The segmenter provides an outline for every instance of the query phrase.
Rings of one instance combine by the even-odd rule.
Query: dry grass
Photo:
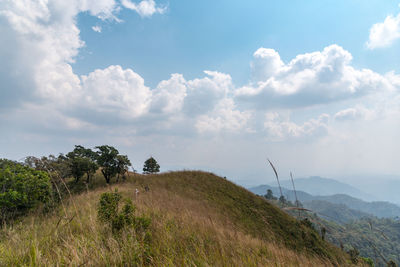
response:
[[[137,176],[126,183],[97,189],[72,197],[66,204],[66,211],[62,208],[45,216],[33,215],[24,219],[19,223],[1,230],[0,243],[0,266],[141,266],[145,265],[160,266],[332,266],[340,264],[330,259],[289,249],[280,242],[263,238],[266,234],[275,235],[272,228],[268,227],[268,220],[260,238],[243,228],[234,216],[226,216],[229,212],[220,209],[219,205],[209,205],[214,198],[206,199],[199,187],[187,184],[178,187],[172,179],[168,180],[168,176],[172,173],[165,176]],[[152,222],[150,227],[151,239],[143,233],[138,233],[132,229],[127,229],[119,236],[113,235],[109,229],[97,221],[96,206],[101,193],[116,188],[125,196],[132,199],[137,207],[136,215],[151,217]],[[134,193],[136,187],[141,191],[136,200]],[[142,190],[144,185],[150,185],[149,193]],[[344,255],[340,266],[348,265]]]

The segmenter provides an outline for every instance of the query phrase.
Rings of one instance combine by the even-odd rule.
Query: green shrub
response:
[[[360,257],[362,261],[372,267],[373,267],[375,266],[373,260],[370,258],[364,257]]]
[[[119,202],[122,197],[119,193],[115,192],[116,193],[103,193],[100,197],[98,208],[98,217],[101,222],[112,224],[112,220],[113,220],[117,217],[118,213],[118,208]]]
[[[134,215],[136,208],[130,199],[124,199],[125,203],[121,209],[119,209],[119,203],[122,199],[122,195],[116,191],[116,192],[103,193],[100,197],[98,208],[98,217],[100,221],[104,223],[109,225],[114,233],[118,232],[124,228],[128,226],[133,226],[136,232],[146,232],[151,223],[151,219],[144,217],[135,217]]]
[[[9,160],[4,159],[0,159],[0,222],[3,223],[18,216],[23,215],[43,204],[50,204],[52,193],[52,188],[50,178],[46,172],[38,171]]]
[[[358,249],[353,247],[353,248],[348,251],[349,256],[350,254],[350,258],[352,262],[352,263],[357,264],[359,260],[359,256],[360,254],[358,250]]]

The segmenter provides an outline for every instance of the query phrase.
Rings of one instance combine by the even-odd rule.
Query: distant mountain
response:
[[[297,195],[300,202],[302,202],[305,207],[311,207],[309,202],[314,201],[325,201],[331,203],[331,204],[344,205],[349,209],[354,210],[354,211],[347,211],[343,214],[352,214],[356,217],[358,216],[353,212],[356,211],[369,214],[379,217],[400,217],[400,206],[389,202],[377,201],[371,202],[367,202],[357,198],[344,194],[336,194],[328,196],[315,196],[297,189]],[[259,195],[265,195],[268,189],[272,190],[272,191],[275,196],[279,196],[280,194],[279,188],[267,185],[262,185],[248,189],[252,192]],[[286,188],[282,186],[282,192],[285,198],[293,202],[295,199],[294,191]],[[324,209],[326,205],[321,204],[321,207],[318,207],[318,209]],[[343,209],[343,207],[331,206],[331,208]],[[311,209],[316,208],[316,202]]]
[[[368,202],[349,196],[345,194],[338,194],[330,196],[318,196],[314,199],[318,200],[322,200],[337,204],[343,204],[348,206],[349,208],[353,209],[372,214],[378,217],[396,217],[400,216],[400,206],[389,202],[379,201]]]
[[[316,176],[307,178],[299,178],[295,179],[295,184],[296,190],[303,191],[312,195],[317,196],[325,196],[339,194],[344,194],[348,195],[367,201],[373,201],[378,199],[352,186],[342,182],[332,179],[324,178]],[[288,188],[292,188],[292,181],[288,180],[281,181],[281,186]]]
[[[365,176],[361,177],[351,178],[353,186],[357,184],[357,188],[358,188],[364,192],[370,193],[379,198],[379,200],[384,200],[392,202],[400,205],[400,196],[399,192],[400,184],[400,176],[386,176]]]
[[[304,207],[313,211],[317,213],[321,217],[327,220],[337,222],[335,223],[344,224],[349,223],[363,218],[373,216],[369,213],[366,213],[361,211],[348,208],[345,204],[335,204],[327,201],[321,200],[313,200],[302,203]]]
[[[260,185],[258,186],[249,188],[249,191],[253,192],[255,194],[260,195],[264,195],[266,194],[268,189],[272,190],[273,194],[278,197],[279,197],[280,193],[279,188],[274,186],[266,185]],[[297,191],[297,193],[299,200],[304,201],[310,201],[316,198],[312,195],[302,191]],[[284,187],[282,187],[282,192],[286,199],[291,201],[295,201],[295,198],[293,190],[290,190]]]

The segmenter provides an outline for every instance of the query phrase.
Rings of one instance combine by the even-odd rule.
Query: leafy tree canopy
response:
[[[146,160],[144,164],[143,171],[145,174],[156,173],[160,171],[160,166],[157,162],[153,157],[150,157],[150,158]]]
[[[98,163],[97,165],[96,160],[97,154],[89,148],[82,147],[84,146],[77,145],[74,150],[66,155],[69,161],[72,175],[77,183],[81,177],[85,174],[87,178],[85,182],[89,183],[91,178],[98,168]]]
[[[124,155],[120,155],[118,150],[112,146],[105,145],[96,147],[97,151],[97,161],[98,165],[102,168],[101,171],[107,183],[110,183],[112,177],[117,176],[115,175],[124,173],[128,170],[128,166],[131,166],[131,162],[129,161],[128,157]]]

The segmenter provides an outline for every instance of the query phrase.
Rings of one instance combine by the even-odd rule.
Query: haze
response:
[[[215,172],[245,186],[265,183],[273,179],[273,173],[266,163],[267,156],[273,161],[281,175],[287,178],[290,170],[298,177],[319,176],[332,178],[358,185],[380,183],[381,179],[399,180],[400,119],[400,9],[398,1],[279,1],[160,1],[103,0],[99,1],[27,1],[0,1],[0,146],[0,157],[18,160],[29,155],[39,156],[69,152],[77,144],[91,147],[104,144],[112,145],[129,156],[136,170],[141,170],[144,160],[151,156],[157,159],[163,171],[181,169],[199,169]]]

